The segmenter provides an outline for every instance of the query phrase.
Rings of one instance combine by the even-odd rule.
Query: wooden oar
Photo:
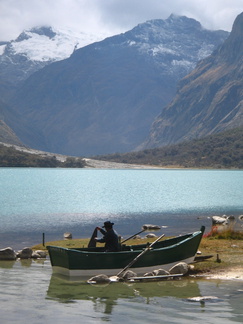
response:
[[[146,247],[144,251],[143,251],[138,255],[124,268],[115,276],[112,278],[117,277],[118,277],[125,271],[130,267],[143,255],[148,251],[149,251],[154,244],[158,242],[161,238],[165,236],[165,234],[163,234],[159,237],[153,242]]]
[[[137,235],[138,235],[143,232],[147,230],[145,229],[142,230],[135,234],[122,241],[121,244],[125,243],[125,242],[134,237]]]

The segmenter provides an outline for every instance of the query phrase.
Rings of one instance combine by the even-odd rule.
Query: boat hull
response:
[[[53,273],[57,273],[71,277],[90,277],[98,274],[115,275],[124,268],[137,256],[146,248],[145,243],[144,245],[132,246],[127,246],[118,252],[102,252],[98,249],[69,249],[52,246],[47,247],[49,252]],[[164,240],[155,244],[152,249],[147,252],[132,265],[131,269],[139,275],[161,268],[168,270],[174,265],[179,262],[184,262],[189,263],[193,262],[196,253],[204,231],[204,227],[202,227],[200,231],[177,237],[170,239]]]
[[[90,269],[86,270],[80,269],[70,269],[62,267],[57,266],[53,266],[52,269],[53,273],[61,274],[62,275],[72,277],[80,277],[89,278],[97,275],[104,274],[108,276],[112,276],[120,272],[123,268],[105,269]],[[194,259],[194,255],[193,257],[186,259],[167,264],[163,264],[155,266],[147,267],[132,268],[130,269],[138,275],[142,275],[146,273],[154,271],[154,270],[162,268],[167,271],[172,267],[179,262],[184,262],[188,264],[192,263]]]

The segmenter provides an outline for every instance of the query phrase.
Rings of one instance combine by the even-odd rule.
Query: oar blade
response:
[[[96,247],[96,242],[95,238],[97,237],[97,228],[95,228],[95,229],[88,244],[88,248],[95,247]]]

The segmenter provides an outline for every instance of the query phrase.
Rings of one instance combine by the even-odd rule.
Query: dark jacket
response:
[[[99,231],[103,234],[103,238],[102,239],[98,239],[97,242],[104,243],[105,243],[105,251],[110,252],[115,252],[119,250],[119,240],[118,235],[115,230],[111,229],[111,230],[106,231],[102,229]]]

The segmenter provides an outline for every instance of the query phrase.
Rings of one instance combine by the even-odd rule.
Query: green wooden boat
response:
[[[89,277],[100,274],[105,274],[110,276],[115,275],[129,264],[133,260],[146,248],[146,244],[127,246],[129,245],[122,245],[119,252],[104,252],[103,247],[72,249],[54,246],[47,246],[52,266],[53,272],[72,277]],[[200,230],[195,232],[159,241],[153,245],[152,249],[148,251],[131,266],[131,269],[139,275],[161,268],[168,270],[174,265],[179,262],[184,262],[189,263],[193,262],[203,235],[205,228],[203,225]]]

